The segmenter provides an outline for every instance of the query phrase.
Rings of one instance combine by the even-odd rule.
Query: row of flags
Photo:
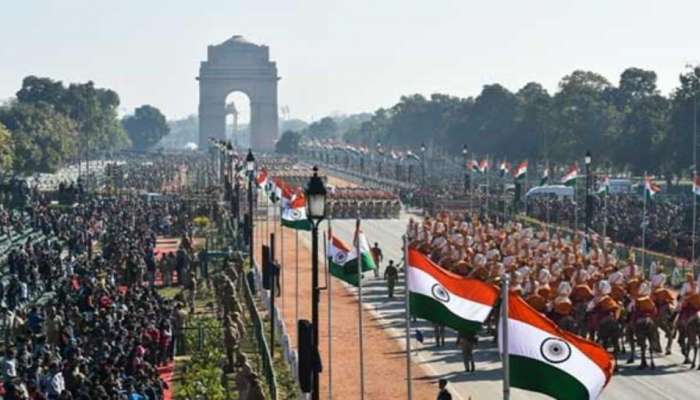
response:
[[[604,347],[561,329],[552,321],[534,309],[519,295],[508,295],[508,341],[504,344],[503,325],[498,328],[500,354],[508,354],[510,381],[511,386],[541,393],[560,399],[597,399],[610,380],[614,367],[612,358]],[[500,296],[497,288],[485,282],[456,275],[435,264],[426,256],[414,249],[409,249],[407,256],[407,276],[410,308],[413,315],[456,330],[462,334],[475,335],[496,306]],[[500,324],[505,323],[501,317]]]
[[[614,364],[609,353],[599,345],[562,330],[553,322],[529,306],[519,295],[509,295],[508,300],[508,316],[505,322],[502,317],[500,324],[507,323],[509,333],[507,343],[502,336],[503,326],[499,327],[499,348],[502,354],[508,353],[511,386],[550,395],[555,398],[578,399],[593,399],[598,397],[611,378]],[[456,275],[442,268],[417,250],[409,248],[406,258],[406,272],[411,315],[454,329],[462,334],[476,334],[499,302],[499,290],[489,283]],[[368,240],[362,231],[358,219],[351,246],[329,229],[326,254],[331,275],[354,286],[361,285],[362,273],[376,269]],[[282,225],[299,230],[310,230],[311,226],[306,215],[306,200],[300,188],[292,188],[280,178],[270,177],[264,167],[256,177],[256,182],[274,202],[280,204]],[[644,189],[652,196],[658,192],[658,186],[647,178]],[[524,175],[527,170],[527,161],[517,166],[515,176]],[[696,193],[700,194],[700,181],[696,180]],[[570,171],[571,179],[575,179],[577,171]]]
[[[329,238],[326,251],[329,263],[329,271],[335,277],[355,286],[359,285],[361,277],[357,270],[361,267],[362,272],[373,271],[376,267],[370,249],[369,243],[365,235],[360,228],[358,221],[352,247],[329,230]],[[256,181],[258,187],[262,188],[274,203],[279,201],[281,210],[280,215],[282,225],[291,229],[307,231],[311,230],[311,223],[308,219],[306,208],[306,199],[302,188],[292,189],[282,178],[270,177],[267,171],[264,167],[257,176]]]

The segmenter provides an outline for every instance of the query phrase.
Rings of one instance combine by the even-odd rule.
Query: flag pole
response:
[[[362,277],[362,256],[360,246],[360,218],[358,217],[356,221],[355,242],[357,262],[358,284],[358,318],[359,340],[360,373],[360,399],[364,399],[365,390],[364,371],[363,327],[363,312],[362,308],[363,304]],[[359,209],[358,214],[359,216]]]
[[[406,367],[407,389],[407,399],[412,400],[412,383],[411,360],[411,347],[410,338],[411,340],[410,331],[411,327],[410,316],[410,303],[409,299],[410,295],[409,287],[408,264],[408,242],[405,233],[402,238],[403,239],[404,255],[404,273],[405,295],[404,302],[405,300],[405,325],[406,345],[405,343],[406,351]]]
[[[489,176],[489,159],[488,155],[486,155],[484,169],[484,173],[486,176],[486,214],[488,219],[490,217],[490,213],[489,188],[490,181]]]
[[[697,86],[693,98],[693,149],[693,195],[692,193],[693,209],[692,234],[691,241],[692,248],[691,249],[691,260],[693,271],[693,276],[696,277],[695,245],[696,241],[696,232],[697,210],[697,198],[695,192],[695,180],[697,176]]]
[[[510,380],[509,351],[508,323],[509,307],[509,284],[510,278],[508,273],[504,273],[502,278],[501,291],[501,314],[500,318],[501,324],[500,328],[501,330],[502,362],[503,368],[503,400],[510,400]]]
[[[329,264],[327,254],[327,250],[328,246],[327,243],[330,238],[328,232],[324,232],[324,261],[326,276],[326,282],[328,301],[328,378],[328,398],[332,400],[332,333],[332,307],[331,284],[331,280],[329,272]],[[330,233],[331,225],[330,220],[328,220],[329,231]]]
[[[295,253],[296,253],[295,272],[295,316],[294,320],[298,322],[299,310],[298,298],[299,286],[299,232],[300,231],[296,230]],[[324,233],[324,246],[325,244],[325,231]],[[325,253],[325,246],[324,251]]]
[[[285,271],[285,261],[284,240],[284,226],[281,222],[281,211],[280,213],[280,250],[281,268],[280,272],[281,284],[279,292],[278,292],[281,297],[281,304],[283,311],[285,307]]]
[[[650,194],[646,192],[648,192],[650,188],[647,188],[647,173],[645,170],[644,174],[643,199],[643,205],[642,228],[642,246],[641,263],[641,267],[643,271],[645,268],[645,250],[646,246],[645,246],[647,219],[646,213],[647,203],[647,196]]]

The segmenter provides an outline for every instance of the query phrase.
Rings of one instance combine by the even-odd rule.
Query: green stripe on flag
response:
[[[286,227],[298,230],[303,230],[310,231],[312,227],[310,221],[306,220],[290,220],[282,219],[282,225]]]
[[[518,388],[546,394],[556,399],[577,400],[588,400],[590,395],[586,387],[574,377],[553,365],[532,358],[515,355],[510,355],[510,377],[511,385]]]
[[[357,271],[358,269],[357,259],[348,260],[345,264],[338,264],[333,262],[332,258],[329,258],[329,268],[331,275],[354,286],[358,286],[359,284]],[[362,254],[362,272],[372,271],[376,268],[374,262],[369,254]]]
[[[460,317],[451,312],[443,303],[430,297],[417,293],[410,293],[409,297],[411,314],[415,317],[425,319],[451,328],[461,333],[468,334],[475,334],[480,330],[482,325],[480,322],[467,320]]]

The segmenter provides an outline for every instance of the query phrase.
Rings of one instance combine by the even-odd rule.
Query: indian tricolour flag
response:
[[[306,208],[306,202],[303,196],[298,195],[292,201],[287,204],[287,207],[283,208],[281,215],[281,221],[282,225],[293,229],[302,230],[311,230],[311,224],[307,217]]]
[[[376,268],[375,264],[370,252],[370,247],[364,234],[359,229],[356,233],[356,242],[359,243],[360,253],[360,257],[358,257],[356,248],[352,248],[336,236],[331,233],[327,249],[327,256],[329,260],[329,267],[331,274],[337,278],[355,286],[359,286],[358,267],[358,262],[361,262],[362,271],[364,272],[372,270]]]
[[[696,175],[694,176],[693,187],[693,191],[694,195],[700,197],[700,176]]]
[[[437,265],[424,255],[415,249],[409,249],[407,269],[410,309],[412,315],[452,328],[461,333],[476,333],[487,318],[493,307],[498,297],[498,290],[493,286],[482,281],[462,277],[446,270]]]
[[[502,178],[507,174],[509,173],[509,169],[510,169],[508,164],[504,159],[500,164],[499,169],[501,178]]]
[[[645,176],[644,190],[648,200],[652,200],[655,195],[661,191],[661,189],[653,180],[650,176]]]
[[[488,159],[482,159],[479,163],[478,168],[480,173],[484,173],[488,170],[489,166],[489,164]]]
[[[266,188],[268,180],[268,173],[266,169],[262,168],[260,172],[258,174],[256,178],[257,187]]]
[[[517,165],[513,173],[514,178],[517,180],[524,178],[526,176],[528,168],[528,161],[526,160]]]
[[[576,180],[578,177],[579,170],[577,164],[572,164],[574,165],[570,166],[566,173],[562,178],[562,183],[567,186],[575,186],[576,184]]]
[[[471,170],[472,172],[476,172],[476,173],[480,172],[479,165],[477,161],[472,159],[467,164],[467,168]]]
[[[597,399],[611,378],[614,366],[611,357],[607,351],[597,344],[560,329],[550,320],[533,309],[519,296],[508,296],[508,339],[507,348],[510,366],[510,380],[511,386],[545,394],[558,399],[577,400]],[[499,329],[499,348],[504,355],[503,329]]]

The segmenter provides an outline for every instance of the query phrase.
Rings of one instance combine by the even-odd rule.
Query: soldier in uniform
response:
[[[389,260],[389,263],[385,269],[384,278],[387,282],[388,294],[389,299],[394,297],[394,290],[396,283],[398,279],[398,267],[394,265],[393,260]]]

